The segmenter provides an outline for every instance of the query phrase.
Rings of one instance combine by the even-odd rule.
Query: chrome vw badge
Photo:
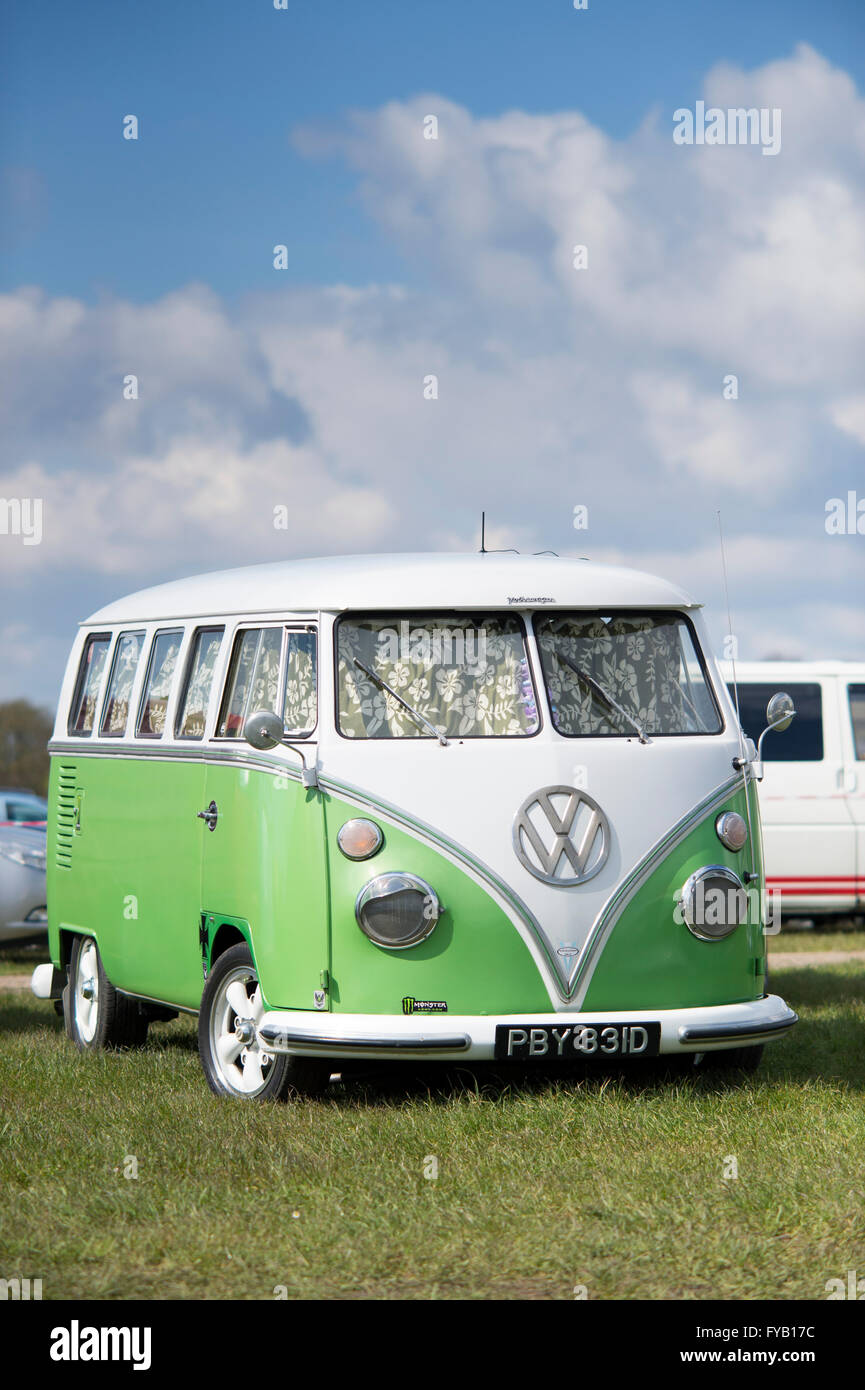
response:
[[[586,882],[597,874],[606,862],[610,846],[610,832],[606,817],[592,797],[569,786],[547,786],[529,796],[518,809],[513,825],[513,842],[516,855],[528,872],[543,882],[558,886],[572,886]]]

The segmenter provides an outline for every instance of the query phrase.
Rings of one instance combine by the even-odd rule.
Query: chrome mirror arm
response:
[[[317,767],[315,763],[309,768],[307,765],[303,749],[299,746],[288,742],[284,737],[279,744],[298,754],[302,764],[301,784],[306,788],[313,788],[318,789],[319,785],[317,773]]]
[[[284,721],[275,713],[263,709],[248,717],[244,725],[243,734],[245,739],[253,748],[263,751],[279,746],[285,747],[299,755],[302,766],[301,782],[304,787],[315,788],[319,786],[316,765],[307,766],[304,748],[287,740]]]

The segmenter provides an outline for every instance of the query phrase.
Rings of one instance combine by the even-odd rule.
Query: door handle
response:
[[[197,818],[202,819],[206,822],[209,830],[214,832],[218,818],[218,808],[215,801],[211,800],[207,809],[197,812]]]

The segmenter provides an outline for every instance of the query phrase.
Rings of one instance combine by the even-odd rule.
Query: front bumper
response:
[[[747,1003],[669,1010],[652,1010],[593,1013],[573,1012],[487,1016],[461,1015],[369,1015],[280,1010],[266,1011],[258,1030],[259,1043],[269,1051],[317,1056],[444,1060],[452,1059],[493,1060],[496,1026],[607,1024],[659,1022],[661,1026],[660,1054],[678,1054],[715,1051],[777,1039],[794,1026],[798,1017],[779,996],[770,995]]]

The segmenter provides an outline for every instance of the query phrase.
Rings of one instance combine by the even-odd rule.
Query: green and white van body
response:
[[[197,1013],[208,976],[226,947],[247,942],[260,990],[256,1040],[265,1053],[342,1058],[547,1059],[572,1055],[710,1052],[776,1039],[797,1021],[783,1000],[767,991],[759,814],[749,757],[727,688],[711,656],[698,605],[667,581],[629,570],[551,556],[431,555],[348,557],[269,564],[186,579],[135,594],[103,608],[82,625],[69,658],[52,741],[48,858],[49,933],[56,994],[78,935],[95,940],[107,980],[123,996]],[[429,698],[433,732],[367,676],[378,672],[351,659],[352,640],[377,654],[383,641],[438,621],[456,631],[494,633],[486,677],[441,660],[430,678],[402,685],[405,700]],[[290,703],[286,665],[305,655],[305,715],[276,747],[255,747],[241,735],[261,692],[238,683],[246,652],[266,648],[280,720]],[[641,687],[641,642],[675,631],[688,643],[690,692],[672,692],[688,726],[665,732],[644,721],[655,696],[626,694]],[[686,888],[705,870],[724,870],[749,903],[731,930],[703,932],[683,917]],[[372,881],[395,893],[394,924],[422,905],[428,922],[407,945],[370,936],[360,905]],[[478,712],[514,674],[505,650],[516,653],[520,707],[517,722]],[[360,821],[373,846],[366,857],[348,858],[337,836]],[[717,829],[724,814],[749,828],[741,848],[727,848]],[[608,674],[601,695],[587,687],[575,650]],[[391,931],[387,895],[373,895],[371,919]],[[619,649],[635,662],[612,692]],[[463,703],[457,715],[435,721],[449,700]],[[396,689],[399,658],[385,668]],[[576,712],[566,726],[556,701]]]

